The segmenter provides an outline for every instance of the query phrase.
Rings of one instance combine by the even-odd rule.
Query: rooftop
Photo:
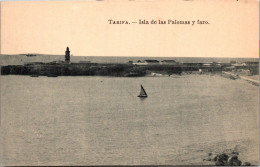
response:
[[[152,63],[158,63],[160,61],[156,60],[150,60],[152,59],[148,60],[145,60],[145,62]]]

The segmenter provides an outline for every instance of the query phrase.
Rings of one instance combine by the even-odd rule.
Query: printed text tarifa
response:
[[[190,20],[185,21],[175,20],[168,19],[167,21],[165,20],[150,20],[152,21],[145,20],[141,20],[140,18],[138,22],[133,22],[125,20],[117,20],[109,19],[108,22],[110,24],[192,24],[190,25],[199,24],[209,24],[209,22],[207,21],[196,20],[188,21]]]

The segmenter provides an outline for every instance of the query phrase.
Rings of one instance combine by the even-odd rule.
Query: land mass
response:
[[[105,76],[128,77],[135,77],[151,75],[169,75],[176,74],[180,75],[184,73],[198,72],[199,73],[211,72],[212,73],[226,71],[236,71],[240,72],[243,71],[250,75],[257,75],[259,67],[258,59],[228,58],[204,58],[164,58],[124,58],[120,57],[113,62],[107,58],[102,58],[103,62],[96,57],[70,56],[68,52],[68,61],[64,60],[64,55],[55,55],[33,54],[7,55],[0,55],[1,73],[3,75],[7,75],[11,74],[18,75],[45,76]]]

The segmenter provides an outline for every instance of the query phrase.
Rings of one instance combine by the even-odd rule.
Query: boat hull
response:
[[[149,96],[138,95],[140,96],[136,96],[142,98],[147,98]]]

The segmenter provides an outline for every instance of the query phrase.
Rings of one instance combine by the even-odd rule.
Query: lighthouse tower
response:
[[[65,52],[65,62],[69,63],[70,61],[70,53],[69,48],[68,46]]]

